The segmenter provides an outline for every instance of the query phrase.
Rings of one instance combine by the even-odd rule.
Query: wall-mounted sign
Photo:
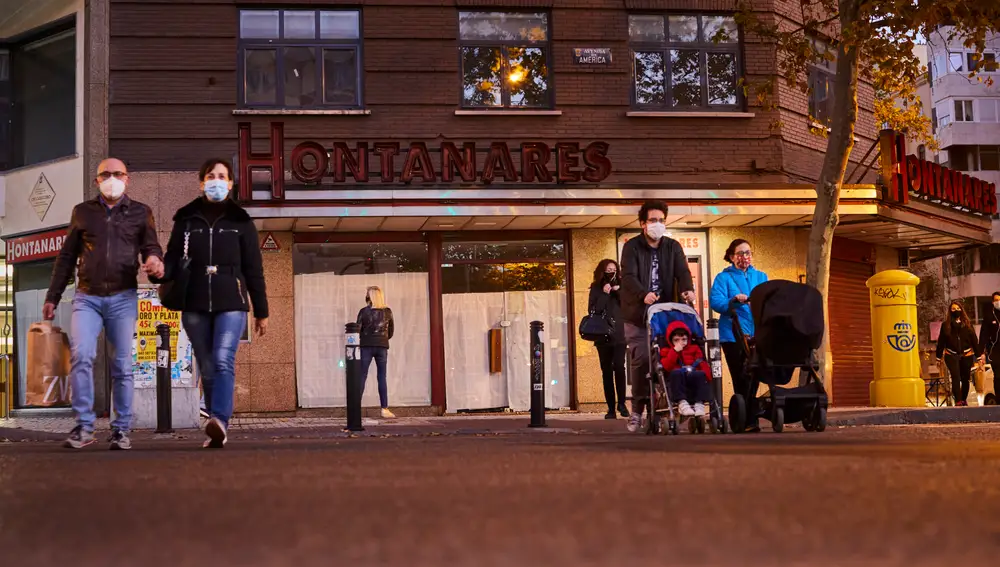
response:
[[[267,232],[265,236],[260,247],[261,251],[268,252],[276,252],[280,251],[280,247],[277,241],[271,232]]]
[[[610,65],[612,61],[612,57],[611,48],[573,48],[573,55],[574,63],[578,65]]]
[[[880,135],[880,160],[886,201],[907,204],[911,192],[920,198],[952,208],[958,208],[985,215],[993,215],[997,213],[996,185],[912,155],[907,155],[905,136],[892,130],[883,130]]]
[[[35,211],[40,221],[43,221],[46,214],[55,198],[56,194],[43,172],[40,175],[28,197],[29,202]]]
[[[512,149],[505,141],[491,142],[487,151],[477,152],[477,143],[445,141],[430,149],[425,142],[412,142],[407,149],[396,142],[357,142],[353,149],[344,142],[334,142],[331,149],[314,140],[298,143],[291,151],[289,168],[293,177],[305,185],[318,185],[329,179],[336,183],[346,183],[349,175],[355,183],[368,183],[371,176],[377,175],[382,184],[398,182],[405,184],[442,182],[477,183],[488,185],[498,179],[508,183],[598,183],[610,176],[612,165],[608,157],[609,145],[605,142],[595,141],[582,146],[580,142],[558,142],[553,145],[536,141],[521,143],[519,148]],[[276,200],[284,198],[284,175],[273,175],[279,171],[285,171],[283,123],[273,121],[270,125],[270,149],[266,152],[252,152],[251,147],[251,123],[239,123],[239,150],[240,200],[252,200],[251,184],[242,181],[251,179],[252,170],[266,169],[271,171],[272,195]],[[379,166],[376,172],[369,171],[369,162],[377,158]],[[515,161],[512,152],[518,150],[521,158]]]
[[[67,235],[67,228],[18,237],[6,240],[6,263],[11,264],[17,264],[56,257],[61,249]]]
[[[170,327],[170,355],[171,381],[173,387],[186,386],[193,386],[193,348],[181,322],[180,312],[165,309],[160,302],[156,286],[144,285],[137,290],[138,298],[138,315],[132,348],[134,388],[154,388],[156,383],[157,354],[156,341],[156,326],[162,322]]]

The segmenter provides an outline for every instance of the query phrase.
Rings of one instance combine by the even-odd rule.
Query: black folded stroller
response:
[[[744,369],[748,391],[734,393],[729,404],[729,423],[734,433],[744,432],[748,423],[755,424],[760,417],[770,420],[774,431],[782,432],[785,424],[801,422],[807,431],[825,431],[828,397],[819,374],[819,363],[815,352],[821,345],[825,326],[822,297],[819,291],[811,286],[784,280],[773,280],[757,286],[751,293],[749,301],[757,335],[751,339],[745,336],[733,310],[733,330],[737,343],[742,345],[748,357]],[[803,377],[798,387],[786,387],[791,381],[797,368]],[[755,395],[761,383],[768,385],[768,393],[759,398]]]

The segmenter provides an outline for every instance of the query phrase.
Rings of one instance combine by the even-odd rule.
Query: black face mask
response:
[[[605,273],[604,278],[605,281],[611,283],[609,282],[613,282],[616,278],[616,273]]]
[[[951,315],[952,319],[957,321],[961,319],[961,313],[959,312],[952,312]]]

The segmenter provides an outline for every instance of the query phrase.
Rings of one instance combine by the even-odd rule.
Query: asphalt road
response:
[[[55,442],[0,442],[0,558],[9,566],[325,566],[338,565],[598,566],[640,565],[893,566],[994,565],[1000,552],[1000,427],[988,425],[843,428],[816,435],[797,431],[750,436],[650,437],[603,432],[336,439],[306,432],[234,440],[225,451],[197,449],[197,440],[139,440],[132,452],[109,452],[103,444],[78,452],[63,451]]]

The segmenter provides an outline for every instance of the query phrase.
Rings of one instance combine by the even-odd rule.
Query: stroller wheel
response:
[[[735,433],[740,433],[744,432],[746,427],[747,411],[746,401],[741,394],[735,394],[730,398],[729,409],[729,423],[731,430]]]
[[[817,407],[814,413],[814,418],[813,423],[815,432],[823,432],[826,428],[827,416],[827,412],[826,408],[822,407]]]
[[[717,417],[713,415],[709,421],[709,428],[711,433],[714,434],[722,433],[722,429],[720,427],[720,423]]]
[[[783,431],[784,423],[784,412],[783,408],[775,407],[772,414],[772,428],[775,433],[780,433]]]
[[[703,434],[705,431],[705,418],[695,418],[695,428],[698,434]]]
[[[697,427],[697,418],[692,417],[688,419],[688,432],[692,434],[696,433]]]
[[[669,430],[672,435],[678,435],[679,433],[678,424],[676,420],[669,420],[668,426]]]

